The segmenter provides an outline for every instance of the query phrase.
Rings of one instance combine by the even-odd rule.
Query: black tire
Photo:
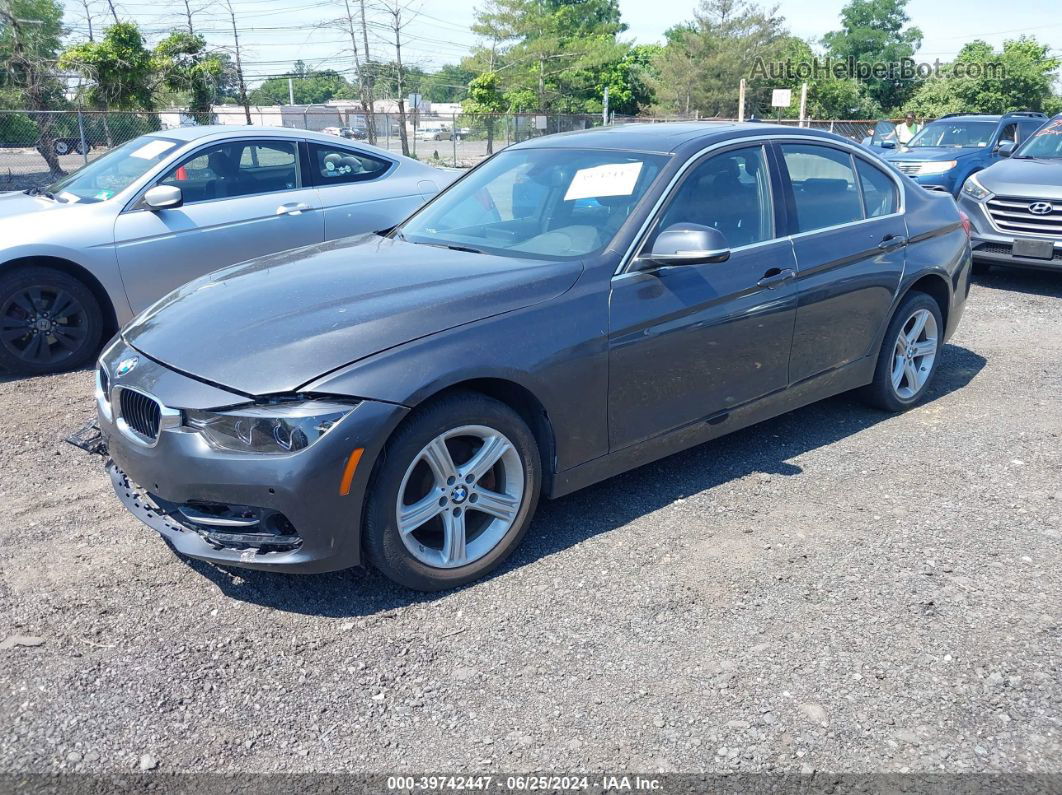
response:
[[[53,148],[56,155],[62,156],[71,153],[71,148],[69,142],[63,139],[56,139],[53,144]]]
[[[992,267],[990,263],[984,261],[980,261],[975,259],[972,264],[972,273],[976,276],[982,276],[986,275],[990,272]]]
[[[92,292],[83,282],[64,272],[45,267],[25,267],[11,270],[0,276],[0,368],[21,375],[38,375],[75,369],[88,363],[100,349],[103,332],[103,316],[98,302]],[[38,314],[42,327],[35,325]],[[61,315],[53,316],[52,310],[57,310]]]
[[[77,153],[81,155],[87,154],[89,148],[85,142],[77,141],[75,148]]]
[[[523,539],[537,505],[541,484],[541,460],[535,438],[519,415],[505,404],[478,393],[462,392],[448,395],[416,409],[399,428],[388,442],[376,465],[367,494],[364,517],[363,544],[369,562],[386,577],[403,586],[420,591],[436,591],[454,588],[479,578],[502,563]],[[430,442],[450,430],[472,425],[486,426],[503,434],[512,444],[522,466],[522,498],[511,526],[487,554],[465,565],[445,569],[428,565],[413,555],[399,533],[397,511],[399,492],[407,471]],[[465,515],[474,511],[469,497]]]
[[[871,406],[890,412],[902,412],[918,404],[925,396],[939,367],[940,353],[943,343],[944,327],[939,306],[932,297],[922,292],[912,291],[903,300],[891,320],[882,342],[872,383],[861,391],[861,398]],[[926,380],[912,395],[901,395],[893,381],[893,368],[901,330],[905,328],[914,315],[921,310],[929,312],[935,323],[937,331],[936,347]]]

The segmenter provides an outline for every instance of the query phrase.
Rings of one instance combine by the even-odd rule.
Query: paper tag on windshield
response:
[[[642,167],[642,162],[610,164],[577,170],[564,197],[564,201],[611,196],[627,196],[632,194]]]
[[[164,140],[154,140],[142,146],[131,153],[131,157],[149,160],[153,159],[172,148],[175,144],[172,142]]]

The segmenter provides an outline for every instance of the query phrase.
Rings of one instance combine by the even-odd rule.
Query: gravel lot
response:
[[[302,577],[222,570],[181,560],[116,502],[99,462],[60,441],[91,412],[90,372],[0,383],[0,622],[0,638],[40,637],[42,644],[0,649],[0,770],[7,771],[500,771],[1062,771],[1062,276],[998,271],[975,285],[960,332],[946,350],[931,402],[903,416],[883,416],[846,397],[833,399],[544,505],[523,548],[500,574],[456,592],[428,597],[403,592],[365,571]]]

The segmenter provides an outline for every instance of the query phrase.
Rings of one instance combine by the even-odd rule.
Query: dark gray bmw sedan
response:
[[[511,147],[477,167],[394,230],[269,256],[215,272],[170,294],[137,318],[102,354],[97,373],[98,419],[110,452],[109,473],[124,505],[184,555],[229,565],[302,572],[333,570],[367,562],[403,585],[427,591],[455,586],[482,575],[502,562],[526,533],[540,496],[554,497],[827,396],[856,388],[885,411],[902,411],[922,399],[938,365],[941,346],[958,324],[968,290],[971,257],[968,224],[949,196],[925,191],[859,147],[828,133],[772,126],[691,123],[615,127],[544,138]]]

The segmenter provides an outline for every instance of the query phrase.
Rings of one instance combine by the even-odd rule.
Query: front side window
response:
[[[792,184],[796,213],[796,232],[808,232],[864,219],[863,211],[851,154],[825,146],[797,144],[782,144],[781,151]]]
[[[769,170],[762,146],[752,146],[711,156],[692,168],[655,226],[654,235],[675,225],[687,223],[713,227],[723,233],[729,246],[735,248],[768,240],[774,236]],[[651,249],[652,237],[647,244]]]
[[[535,148],[507,150],[493,157],[443,193],[430,204],[395,230],[395,236],[414,243],[476,250],[505,256],[550,259],[568,259],[592,255],[606,248],[666,164],[668,156],[625,151]]]
[[[104,201],[113,197],[174,153],[181,144],[175,140],[150,135],[137,138],[114,149],[75,172],[59,180],[47,189],[61,200],[88,203]]]
[[[933,147],[962,148],[980,148],[988,146],[995,132],[997,124],[991,122],[947,121],[934,122],[928,125],[907,144],[908,148],[915,149]]]
[[[1018,127],[1017,123],[1011,123],[1004,127],[999,136],[998,145],[1007,142],[1013,144],[1017,142],[1017,133]]]
[[[346,184],[374,179],[385,173],[391,166],[390,161],[340,147],[335,147],[311,142],[310,146],[312,166],[315,170],[317,185],[324,186],[335,184]]]
[[[257,142],[237,141],[213,145],[196,153],[165,175],[159,184],[170,185],[181,188],[185,204],[291,190],[298,188],[297,146],[295,142],[265,141]]]
[[[865,209],[865,214],[867,218],[879,217],[891,214],[897,211],[898,205],[897,187],[891,177],[876,167],[859,158],[856,158],[856,167],[859,175]]]

